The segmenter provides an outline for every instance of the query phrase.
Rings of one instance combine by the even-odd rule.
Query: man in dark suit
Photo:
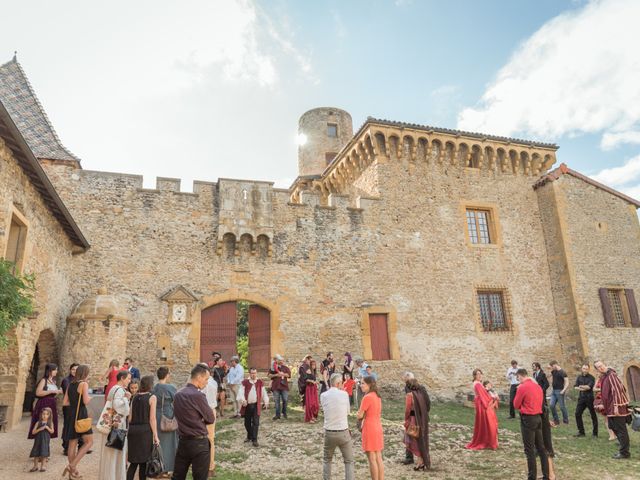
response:
[[[123,365],[123,369],[124,369],[128,370],[131,374],[132,379],[136,379],[140,380],[140,373],[138,369],[133,366],[133,360],[129,357],[125,359],[125,363]]]

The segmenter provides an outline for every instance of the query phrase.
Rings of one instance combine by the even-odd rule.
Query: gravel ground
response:
[[[62,455],[62,447],[60,438],[51,440],[51,455],[46,472],[28,472],[33,465],[32,459],[28,458],[33,444],[33,440],[27,440],[27,433],[31,417],[24,417],[19,425],[8,433],[0,432],[0,479],[4,480],[51,479],[60,479],[68,459]],[[94,434],[94,452],[83,459],[79,466],[79,470],[86,480],[96,479],[98,475],[98,464],[100,456],[101,442],[95,442],[95,437],[99,438],[100,434]]]

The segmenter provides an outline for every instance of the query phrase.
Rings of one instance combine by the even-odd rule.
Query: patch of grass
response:
[[[230,451],[228,452],[216,452],[216,462],[238,464],[242,463],[247,460],[249,456],[246,452],[242,451]]]
[[[257,477],[254,477],[249,474],[241,472],[232,471],[222,468],[218,467],[216,470],[216,480],[257,480]],[[186,480],[194,480],[190,471]]]

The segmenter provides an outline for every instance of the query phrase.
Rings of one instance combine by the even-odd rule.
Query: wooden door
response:
[[[369,314],[370,333],[372,354],[372,360],[387,360],[391,359],[389,344],[388,329],[388,319],[387,314]]]
[[[626,376],[628,393],[630,401],[635,402],[640,402],[640,368],[636,366],[631,366],[627,369]]]
[[[211,362],[211,355],[213,351],[217,351],[221,353],[224,359],[228,361],[232,355],[237,354],[237,309],[236,302],[226,302],[206,308],[201,313],[200,354],[200,360],[204,362]]]
[[[262,370],[268,369],[271,357],[270,346],[270,311],[262,307],[254,304],[249,307],[248,333],[249,337],[248,341],[249,353],[249,367],[254,367]]]

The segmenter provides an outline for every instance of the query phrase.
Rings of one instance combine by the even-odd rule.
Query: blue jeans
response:
[[[559,417],[555,405],[559,403],[563,418],[563,423],[568,423],[568,413],[567,409],[565,405],[565,395],[561,393],[563,391],[560,389],[553,389],[550,402],[550,407],[552,412],[553,418],[555,423],[559,423]]]
[[[275,416],[280,418],[281,414],[285,417],[287,416],[287,412],[288,394],[289,394],[288,390],[275,390],[273,391],[275,406]]]

